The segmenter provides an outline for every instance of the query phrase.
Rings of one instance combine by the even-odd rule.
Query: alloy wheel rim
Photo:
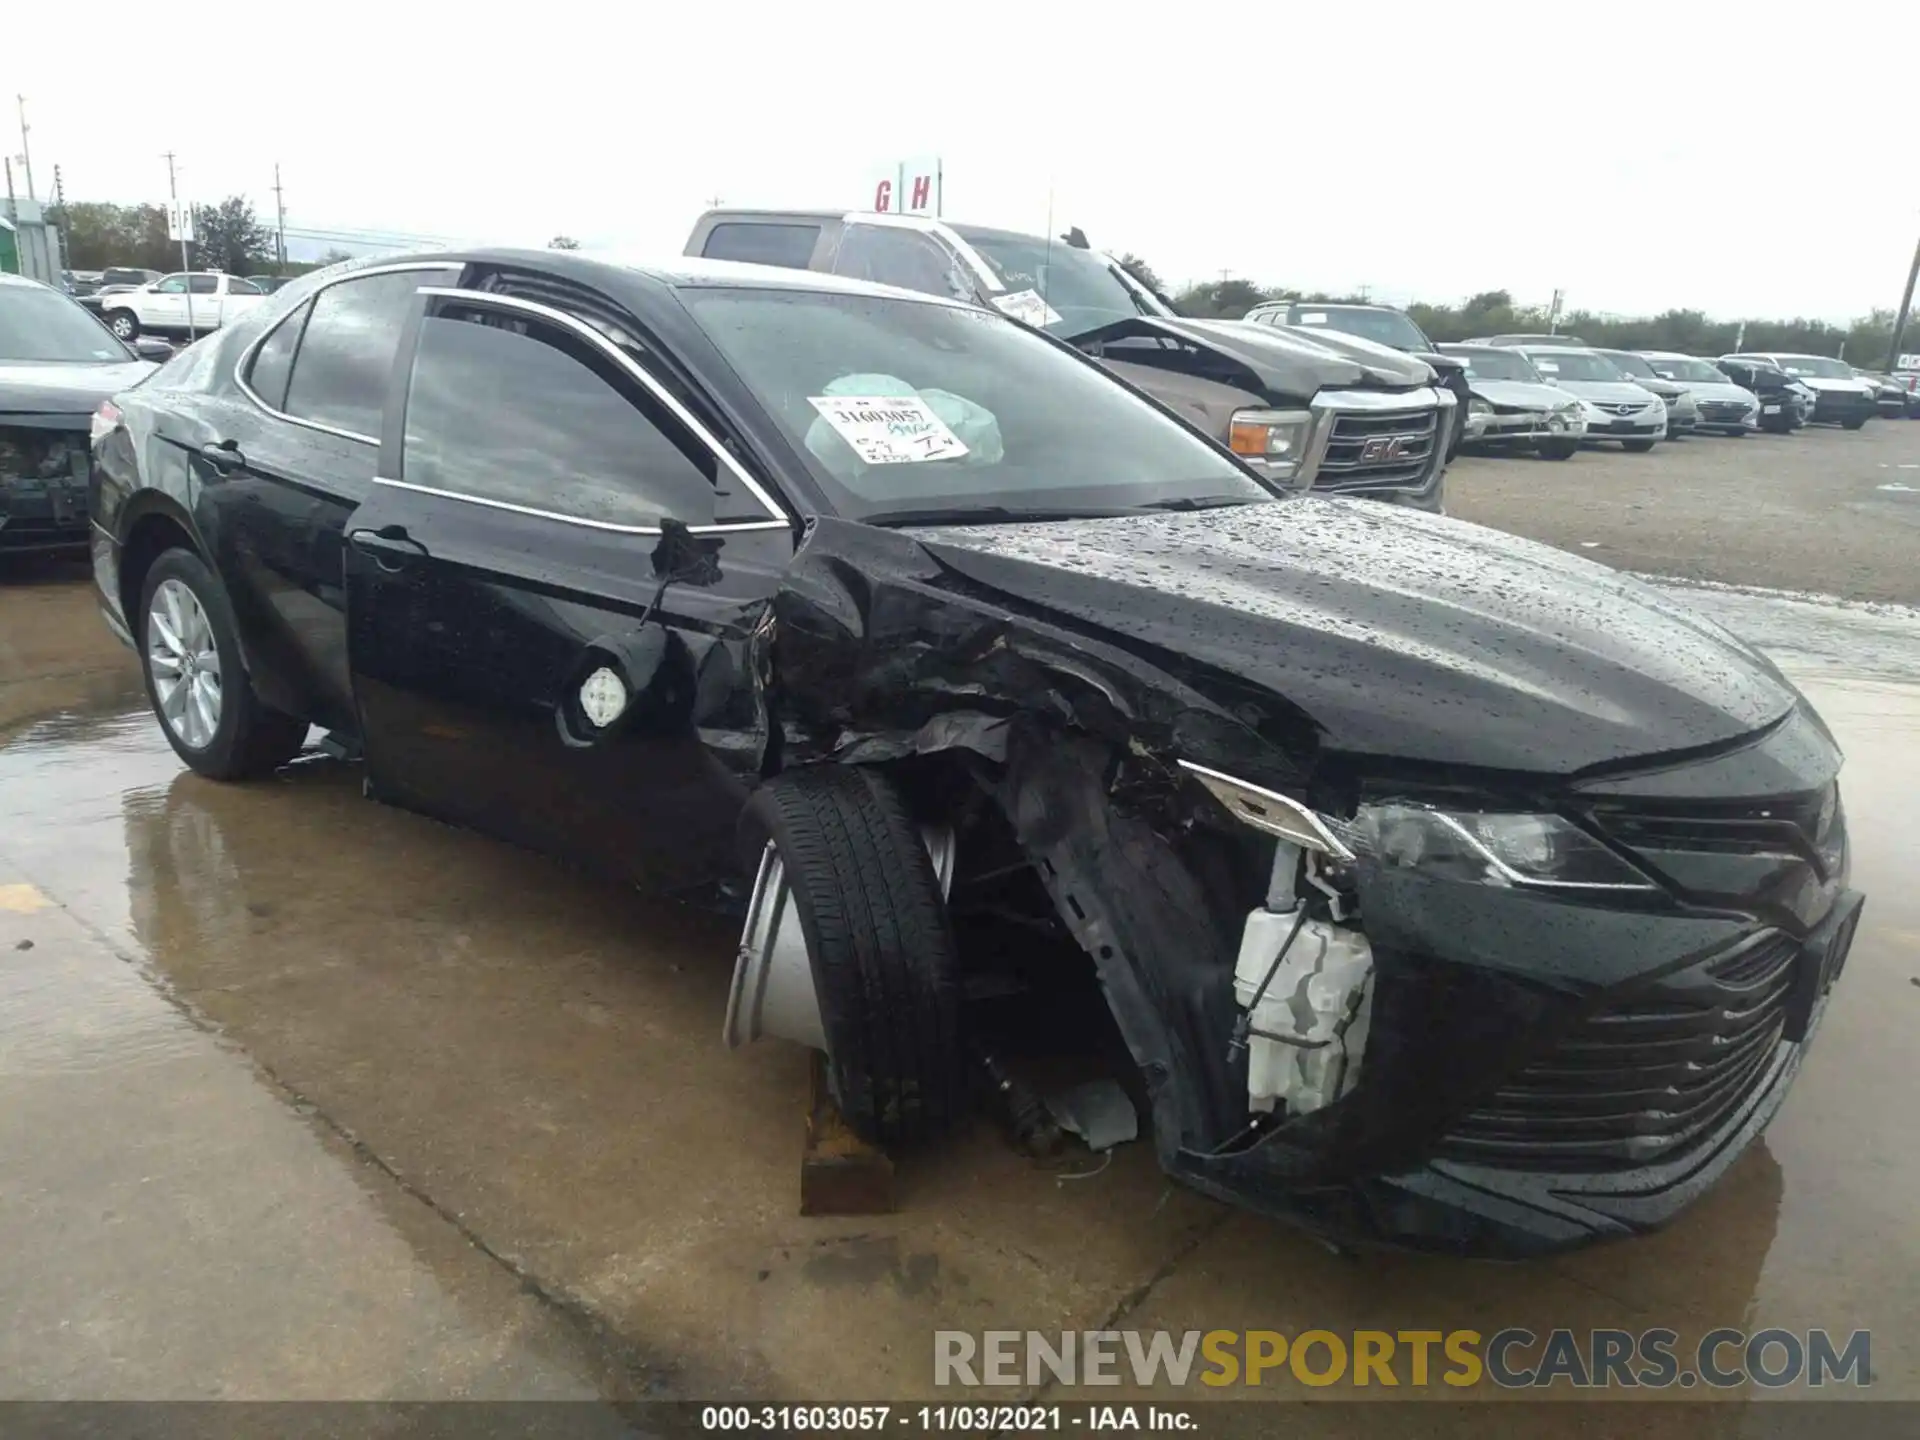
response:
[[[181,581],[170,577],[157,586],[146,617],[146,652],[157,705],[165,723],[182,744],[199,751],[211,744],[220,724],[223,696],[220,658],[206,611],[191,589]]]
[[[115,319],[112,327],[116,336],[124,339],[131,335],[132,326],[123,319]]]

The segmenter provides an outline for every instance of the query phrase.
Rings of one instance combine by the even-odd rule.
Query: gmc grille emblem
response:
[[[1406,436],[1371,437],[1363,445],[1360,457],[1361,463],[1372,464],[1388,463],[1405,458],[1412,449],[1412,439]]]

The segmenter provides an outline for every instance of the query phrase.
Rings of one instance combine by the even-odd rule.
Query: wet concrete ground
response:
[[[1688,436],[1643,455],[1626,454],[1613,445],[1583,451],[1562,463],[1526,457],[1463,456],[1448,472],[1448,509],[1458,516],[1551,543],[1619,568],[1690,579],[1811,591],[1854,599],[1920,604],[1920,421],[1876,419],[1857,432],[1819,425],[1790,435]]]
[[[79,569],[42,566],[0,584],[0,1236],[0,1396],[769,1395],[830,1398],[929,1396],[935,1328],[1457,1328],[1813,1326],[1874,1331],[1875,1396],[1920,1399],[1919,1081],[1910,1042],[1920,1011],[1920,819],[1920,624],[1899,615],[1710,591],[1701,601],[1772,646],[1839,734],[1866,921],[1824,1028],[1778,1120],[1721,1186],[1662,1235],[1539,1264],[1497,1266],[1405,1257],[1337,1258],[1296,1234],[1166,1186],[1143,1144],[1092,1176],[1018,1159],[986,1124],[901,1168],[899,1214],[854,1222],[795,1214],[805,1075],[800,1051],[772,1043],[729,1054],[718,1041],[734,933],[725,924],[585,880],[539,857],[362,800],[353,769],[315,756],[261,785],[215,786],[183,771],[144,707],[132,658],[105,635]]]

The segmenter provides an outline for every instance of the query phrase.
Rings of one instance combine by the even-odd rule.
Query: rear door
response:
[[[561,854],[653,889],[674,890],[733,872],[732,828],[768,739],[751,654],[756,629],[793,554],[794,532],[779,508],[718,439],[655,379],[638,353],[566,311],[502,295],[429,290],[402,353],[383,433],[381,477],[349,521],[347,575],[351,669],[370,784],[381,797]],[[697,539],[711,554],[703,575],[664,585],[661,569],[675,543]],[[670,520],[691,528],[669,540]]]
[[[182,303],[180,325],[191,325],[193,333],[202,333],[218,327],[219,321],[219,293],[222,276],[210,273],[196,273],[188,276],[187,294]]]
[[[204,532],[212,538],[251,644],[266,651],[272,673],[287,689],[269,700],[331,728],[351,730],[355,723],[347,665],[343,546],[347,517],[368,496],[377,467],[383,410],[400,341],[420,285],[458,278],[458,262],[419,262],[364,270],[333,282],[282,318],[239,357],[235,398],[212,416],[225,457],[203,452],[195,459]]]

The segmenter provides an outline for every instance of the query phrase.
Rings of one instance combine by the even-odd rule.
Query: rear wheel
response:
[[[1636,439],[1622,441],[1623,449],[1636,453],[1645,453],[1654,449],[1656,442],[1651,439]]]
[[[965,1107],[965,1071],[961,1046],[959,964],[939,879],[900,791],[882,776],[858,767],[831,766],[773,779],[754,793],[742,817],[743,856],[766,873],[776,859],[798,913],[818,1001],[833,1095],[850,1126],[863,1137],[884,1144],[909,1144],[934,1137],[950,1127]]]
[[[116,309],[107,316],[107,327],[121,341],[131,341],[139,335],[141,329],[138,319],[129,309]]]
[[[196,772],[214,779],[235,780],[267,773],[299,753],[308,729],[307,723],[268,708],[257,698],[242,662],[235,624],[224,587],[196,553],[177,547],[163,553],[147,572],[143,586],[137,635],[146,690],[167,739],[181,759]]]

